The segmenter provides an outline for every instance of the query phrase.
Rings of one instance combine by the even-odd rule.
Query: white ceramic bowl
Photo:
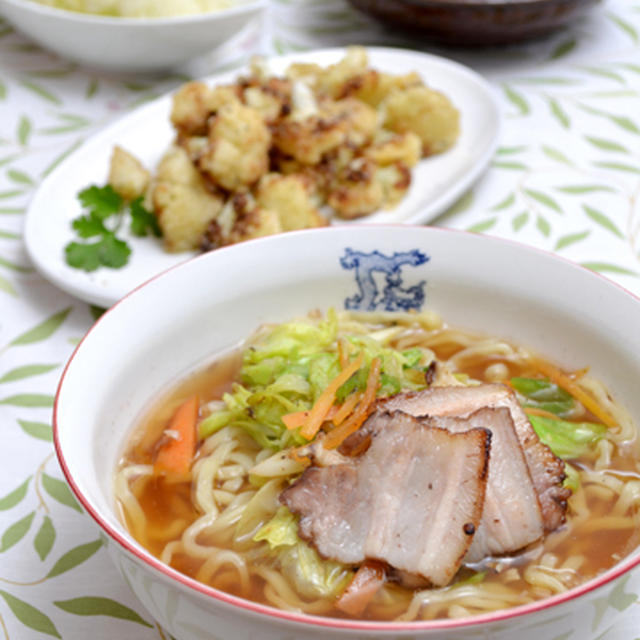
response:
[[[266,5],[266,0],[236,0],[233,7],[219,11],[193,15],[162,18],[124,18],[99,16],[74,12],[50,7],[27,0],[0,0],[0,13],[18,29],[35,42],[67,59],[93,68],[124,72],[146,72],[170,69],[198,56],[214,50],[235,35],[262,11]]]
[[[162,564],[133,540],[116,515],[112,486],[114,468],[133,424],[161,391],[193,369],[240,342],[264,321],[284,320],[315,308],[344,307],[347,300],[362,309],[378,308],[402,299],[404,305],[418,304],[424,292],[423,308],[437,310],[449,323],[513,340],[538,350],[566,367],[589,366],[636,418],[640,419],[640,331],[640,300],[592,272],[548,254],[490,237],[433,228],[401,226],[358,226],[293,232],[214,251],[171,269],[130,294],[101,317],[76,350],[62,376],[55,405],[54,426],[56,450],[65,475],[77,497],[110,539],[111,556],[150,614],[179,640],[202,640],[212,628],[218,638],[275,640],[301,638],[372,638],[532,640],[570,637],[593,640],[612,624],[620,609],[615,593],[640,590],[640,573],[632,570],[640,561],[638,549],[602,575],[564,594],[524,606],[468,618],[417,623],[379,623],[321,618],[278,610],[234,597],[205,586]],[[396,296],[381,296],[384,286],[390,286]]]

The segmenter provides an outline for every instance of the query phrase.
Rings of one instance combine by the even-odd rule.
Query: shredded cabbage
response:
[[[337,402],[342,402],[353,390],[364,390],[372,360],[379,358],[382,364],[378,396],[394,395],[403,390],[418,390],[426,387],[425,371],[432,358],[431,352],[418,348],[398,351],[387,346],[372,336],[344,334],[340,329],[336,310],[329,310],[324,318],[317,320],[307,319],[280,324],[245,350],[238,383],[222,398],[225,408],[210,415],[200,423],[200,437],[205,438],[225,426],[233,424],[244,429],[262,446],[278,450],[307,443],[297,430],[287,430],[281,418],[285,414],[309,410],[329,384],[341,371],[338,345],[341,340],[347,345],[352,356],[363,353],[363,367],[341,386],[336,395]]]
[[[344,590],[351,579],[353,573],[348,567],[337,562],[322,559],[315,550],[299,538],[297,518],[283,505],[277,511],[274,517],[259,529],[252,539],[256,541],[266,541],[269,545],[271,550],[276,552],[283,571],[296,586],[299,592],[304,596],[309,598],[328,597],[335,597]]]
[[[605,434],[608,428],[604,425],[590,422],[572,422],[561,419],[570,415],[577,408],[577,403],[573,396],[548,379],[539,379],[515,377],[509,381],[518,394],[522,407],[539,409],[558,416],[558,419],[530,414],[529,419],[540,440],[552,449],[553,453],[564,460],[574,459],[590,451]],[[579,485],[579,475],[573,467],[565,463],[566,480],[563,485],[575,491]]]
[[[266,541],[272,551],[282,546],[291,546],[297,544],[300,540],[297,533],[298,527],[297,520],[291,511],[282,505],[277,511],[274,517],[259,529],[253,537],[253,541]]]
[[[562,417],[567,417],[572,412],[576,405],[575,399],[566,391],[547,379],[536,379],[519,377],[515,377],[510,380],[512,387],[521,395],[521,404],[526,407],[537,408]]]
[[[554,454],[563,459],[575,459],[588,452],[605,434],[608,428],[604,425],[588,422],[571,422],[539,416],[530,415],[529,419],[540,440],[552,450]]]

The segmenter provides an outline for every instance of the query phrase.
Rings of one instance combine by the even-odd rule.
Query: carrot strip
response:
[[[601,408],[594,398],[573,381],[569,376],[553,365],[537,358],[533,358],[533,364],[539,371],[557,385],[565,390],[580,402],[589,411],[611,429],[617,429],[618,425],[614,418]]]
[[[348,416],[352,413],[362,396],[362,392],[355,392],[350,394],[344,402],[336,411],[332,419],[335,426],[339,426],[344,420]]]
[[[281,418],[287,429],[292,430],[301,426],[305,423],[309,416],[309,411],[299,411],[283,415]]]
[[[348,363],[348,346],[345,340],[342,337],[338,342],[338,352],[339,360],[341,368],[345,368]]]
[[[575,380],[579,379],[588,373],[589,367],[585,367],[581,369],[574,371],[569,374],[570,379]]]
[[[331,381],[318,398],[309,413],[308,419],[302,427],[300,432],[307,440],[311,440],[316,435],[334,402],[337,391],[360,367],[363,361],[363,354],[361,353],[356,359],[352,361]]]
[[[376,357],[371,363],[366,389],[358,406],[348,419],[344,421],[341,425],[332,430],[323,440],[323,446],[327,449],[333,449],[339,446],[345,439],[359,428],[369,415],[371,407],[375,399],[380,380],[381,360]]]
[[[309,409],[284,415],[281,418],[287,429],[291,430],[301,426],[306,422],[309,416]],[[326,418],[328,420],[332,420],[336,414],[338,409],[335,405],[332,405],[327,413]]]
[[[559,418],[558,416],[548,411],[542,409],[531,407],[526,407],[524,410],[526,414],[535,416],[539,416],[552,419],[557,421]]]
[[[325,418],[327,420],[334,420],[339,408],[339,407],[334,404],[330,408]]]
[[[381,587],[383,586],[386,578],[384,568],[382,564],[374,561],[368,561],[361,565],[356,572],[346,588],[336,601],[335,606],[341,611],[353,616],[360,616]]]
[[[180,474],[186,474],[189,470],[196,451],[197,437],[196,426],[199,410],[199,401],[197,395],[193,395],[181,404],[172,416],[166,431],[171,432],[171,437],[166,439],[159,449],[154,464],[154,472],[159,473],[166,472]]]

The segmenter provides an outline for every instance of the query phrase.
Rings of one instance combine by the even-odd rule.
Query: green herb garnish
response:
[[[130,230],[133,235],[140,237],[152,234],[159,237],[161,233],[156,216],[142,205],[142,196],[130,202],[126,202],[109,184],[101,187],[93,185],[78,193],[78,197],[85,213],[72,221],[72,227],[79,238],[86,241],[72,241],[65,246],[65,261],[72,267],[89,272],[97,270],[100,266],[117,269],[125,266],[132,251],[126,242],[116,236],[126,222],[127,214],[130,219]]]

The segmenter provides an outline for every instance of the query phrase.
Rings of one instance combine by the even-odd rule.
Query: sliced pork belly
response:
[[[552,531],[565,521],[566,501],[571,492],[562,486],[564,475],[564,465],[538,437],[521,407],[513,390],[503,384],[483,384],[474,386],[433,387],[420,392],[400,394],[381,403],[381,408],[389,410],[400,410],[416,416],[465,416],[483,407],[507,407],[511,413],[517,435],[525,457],[541,507],[545,530]]]
[[[492,432],[491,451],[483,514],[480,524],[465,558],[465,562],[477,562],[490,555],[502,555],[519,550],[544,536],[544,525],[539,502],[520,443],[516,434],[510,410],[505,407],[480,409],[465,417],[449,416],[427,417],[421,419],[427,424],[457,433],[477,427],[489,428]]]
[[[480,522],[484,500],[491,435],[486,429],[472,429],[460,434],[422,424],[419,420],[401,412],[376,412],[363,427],[372,440],[369,448],[361,455],[330,466],[308,468],[299,479],[282,493],[280,499],[290,510],[300,516],[299,535],[313,545],[322,556],[356,566],[366,560],[382,560],[397,571],[419,576],[430,585],[443,586],[449,583],[459,568]]]

